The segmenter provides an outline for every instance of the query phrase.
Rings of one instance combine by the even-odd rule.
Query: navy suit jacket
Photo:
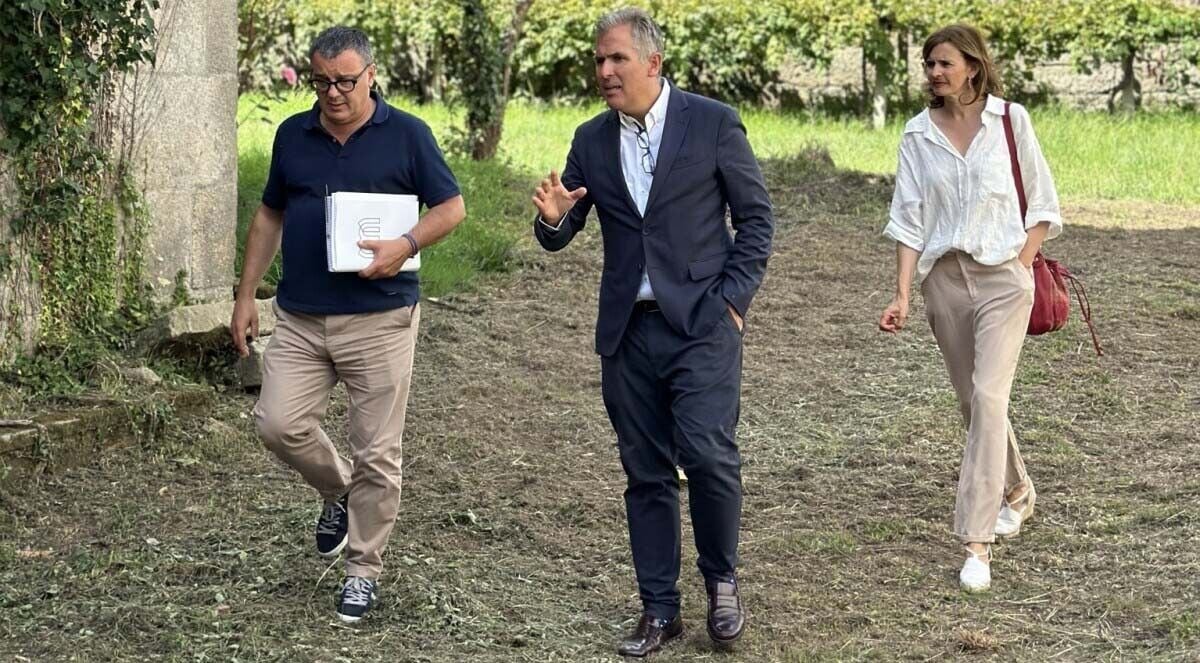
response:
[[[595,345],[599,355],[614,355],[629,321],[645,268],[664,318],[676,332],[692,338],[709,333],[731,305],[744,318],[765,273],[774,228],[772,205],[743,125],[735,110],[712,99],[680,91],[672,85],[656,169],[644,215],[640,215],[624,181],[620,157],[620,120],[616,110],[608,110],[577,128],[561,180],[568,192],[584,185],[588,192],[569,212],[556,232],[549,232],[535,219],[535,236],[544,248],[553,252],[564,248],[585,225],[589,211],[595,207],[602,230],[604,259]],[[726,222],[727,211],[732,222],[732,236]]]

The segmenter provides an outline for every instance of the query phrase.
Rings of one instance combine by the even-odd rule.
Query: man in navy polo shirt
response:
[[[232,343],[242,356],[248,355],[247,340],[259,330],[253,292],[279,249],[283,268],[276,299],[277,325],[264,356],[263,381],[254,416],[265,445],[318,491],[325,502],[315,528],[318,554],[333,558],[346,549],[346,577],[340,589],[337,612],[342,621],[357,622],[374,603],[383,552],[398,511],[401,488],[401,442],[419,317],[417,273],[399,271],[406,258],[444,238],[466,216],[462,196],[427,124],[391,106],[371,90],[376,72],[369,42],[360,30],[336,26],[321,33],[310,48],[311,80],[318,99],[312,110],[289,117],[277,129],[267,184],[247,236],[243,267],[231,322]],[[327,272],[324,197],[338,191],[416,195],[426,210],[413,230],[397,240],[359,242],[375,254],[372,263],[359,273]],[[342,458],[320,426],[332,388],[340,379],[350,396],[348,441],[353,461]]]

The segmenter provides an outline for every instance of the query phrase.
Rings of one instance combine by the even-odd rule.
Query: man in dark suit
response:
[[[735,575],[741,508],[740,458],[734,435],[739,412],[743,320],[764,275],[773,231],[772,205],[738,113],[721,103],[676,89],[661,77],[663,50],[661,31],[644,11],[626,8],[604,16],[596,26],[595,68],[599,88],[610,109],[577,128],[561,180],[553,171],[534,192],[536,238],[549,251],[563,249],[582,228],[593,206],[603,227],[604,264],[595,345],[602,359],[602,391],[628,481],[625,497],[632,552],[644,611],[634,632],[619,644],[620,654],[644,657],[683,632],[679,611],[680,521],[676,464],[687,473],[698,560],[708,594],[707,632],[718,645],[730,645],[740,637],[746,622]],[[733,234],[726,223],[727,210],[732,220]]]

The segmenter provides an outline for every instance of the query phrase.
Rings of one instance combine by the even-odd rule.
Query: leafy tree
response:
[[[533,0],[518,0],[512,9],[511,20],[504,33],[500,34],[494,19],[482,0],[462,0],[463,82],[463,95],[467,110],[467,130],[471,156],[475,160],[494,158],[502,133],[503,121],[510,90],[512,71],[512,54],[520,37],[526,16],[533,4]]]
[[[888,98],[905,92],[907,75],[907,46],[914,38],[920,39],[936,26],[949,21],[946,17],[954,14],[946,6],[900,0],[803,0],[800,4],[804,18],[818,34],[818,45],[810,51],[809,59],[828,65],[837,49],[848,47],[862,48],[864,106],[869,109],[871,127],[882,128],[886,121]]]
[[[812,23],[790,2],[753,0],[728,0],[721,2],[706,0],[674,0],[651,5],[650,11],[662,25],[667,51],[665,61],[666,74],[684,89],[731,101],[769,101],[774,98],[781,79],[780,72],[789,55],[809,59],[813,56],[807,46],[817,38]]]
[[[621,5],[579,0],[561,0],[557,2],[536,4],[527,15],[526,32],[537,37],[521,40],[513,55],[515,89],[535,98],[569,97],[582,98],[594,93],[593,70],[590,56],[594,47],[592,31],[596,22],[602,14]]]
[[[971,2],[962,8],[965,20],[979,27],[985,34],[993,57],[1000,68],[1007,96],[1019,98],[1023,91],[1034,86],[1034,65],[1056,60],[1065,54],[1069,38],[1068,27],[1062,19],[1071,0],[1004,0],[1000,2]]]
[[[1194,66],[1198,61],[1194,42],[1200,35],[1200,8],[1181,6],[1168,0],[1072,0],[1066,4],[1063,19],[1070,35],[1067,49],[1076,66],[1087,74],[1104,64],[1118,64],[1121,68],[1121,81],[1110,91],[1109,108],[1130,114],[1141,106],[1141,87],[1136,74],[1135,64],[1153,48],[1166,45],[1178,45],[1180,57],[1188,59]]]

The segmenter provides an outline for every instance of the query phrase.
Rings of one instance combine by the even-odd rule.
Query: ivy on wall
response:
[[[114,334],[112,322],[121,314],[136,318],[148,314],[151,305],[144,278],[142,241],[148,216],[122,165],[110,156],[113,133],[98,116],[121,74],[152,60],[155,29],[152,14],[160,0],[5,0],[0,6],[0,143],[17,186],[17,200],[10,216],[12,233],[30,243],[42,294],[39,345],[67,347],[77,335]]]

